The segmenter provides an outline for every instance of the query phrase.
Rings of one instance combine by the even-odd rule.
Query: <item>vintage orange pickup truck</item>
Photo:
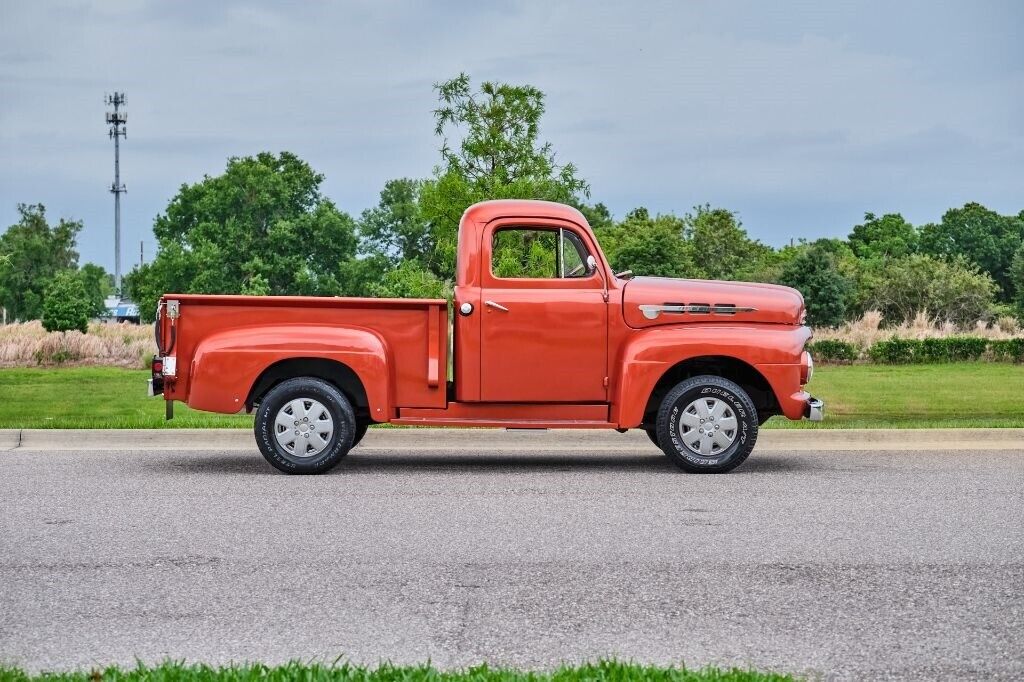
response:
[[[269,464],[286,473],[320,473],[333,467],[362,439],[371,423],[456,427],[643,429],[674,463],[688,472],[726,472],[744,462],[754,446],[760,425],[772,415],[821,420],[824,406],[803,389],[813,373],[802,295],[792,289],[774,285],[640,277],[612,272],[585,217],[572,207],[541,201],[505,200],[477,203],[464,213],[459,228],[453,320],[445,300],[166,294],[159,303],[156,324],[158,351],[152,367],[151,394],[165,396],[169,419],[175,399],[199,410],[224,413],[255,412],[256,443]]]

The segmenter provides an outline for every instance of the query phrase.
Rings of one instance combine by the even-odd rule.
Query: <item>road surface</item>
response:
[[[640,434],[504,433],[466,439],[457,432],[408,431],[406,436],[371,432],[345,464],[320,477],[280,476],[253,450],[54,451],[17,449],[0,452],[0,661],[36,670],[186,658],[211,662],[349,657],[353,662],[424,662],[450,668],[484,661],[535,668],[609,655],[659,663],[739,665],[839,678],[1019,678],[1024,671],[1024,450],[882,452],[758,450],[739,470],[724,476],[682,475]]]

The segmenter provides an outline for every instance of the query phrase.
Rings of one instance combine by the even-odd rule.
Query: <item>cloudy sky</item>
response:
[[[15,221],[17,202],[44,203],[52,216],[82,218],[81,258],[113,267],[112,148],[103,120],[105,91],[127,91],[128,137],[122,148],[124,260],[137,261],[140,239],[153,255],[152,222],[181,185],[221,171],[228,156],[291,149],[325,174],[324,193],[352,215],[373,204],[388,178],[429,175],[439,156],[432,128],[433,83],[465,71],[475,79],[534,84],[548,95],[542,136],[591,183],[592,200],[606,203],[618,217],[640,204],[656,212],[682,212],[704,201],[737,210],[751,234],[776,246],[793,238],[846,234],[865,212],[901,212],[915,224],[937,220],[946,208],[975,200],[1007,214],[1024,208],[1024,5],[1019,2],[594,2],[439,2],[85,1],[1,0],[0,5],[0,230]]]

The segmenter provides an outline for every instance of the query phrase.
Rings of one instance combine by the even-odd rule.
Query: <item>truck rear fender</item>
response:
[[[620,365],[621,375],[613,393],[619,427],[634,428],[650,421],[666,392],[685,378],[702,374],[718,375],[736,382],[749,393],[760,414],[786,414],[790,419],[802,416],[804,395],[799,387],[800,355],[810,335],[808,328],[778,325],[744,325],[730,326],[708,325],[653,329],[637,334],[623,348]]]
[[[317,325],[274,325],[231,329],[211,335],[200,342],[194,354],[190,378],[187,404],[195,409],[228,413],[248,410],[276,383],[295,376],[315,376],[334,383],[349,399],[357,410],[375,421],[388,421],[393,415],[389,352],[386,342],[376,333],[366,328]]]

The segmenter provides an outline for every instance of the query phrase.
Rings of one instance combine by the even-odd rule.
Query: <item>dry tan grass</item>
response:
[[[845,323],[838,328],[818,328],[813,331],[815,340],[837,340],[852,343],[860,349],[866,349],[875,343],[894,337],[909,339],[944,338],[952,336],[977,336],[992,340],[1013,338],[1019,331],[1019,325],[1013,317],[999,318],[994,324],[983,320],[978,320],[972,328],[959,328],[948,321],[931,318],[925,313],[920,313],[913,319],[899,325],[882,327],[882,314],[877,311],[867,311],[860,320]]]
[[[0,325],[0,367],[22,367],[62,365],[77,366],[112,366],[132,368],[145,367],[156,350],[151,327],[127,324],[90,323],[88,335],[77,332],[47,333],[38,321]],[[867,311],[860,320],[846,323],[838,328],[815,328],[815,340],[835,339],[852,343],[863,351],[875,343],[893,337],[916,339],[941,338],[957,335],[980,336],[991,340],[1013,338],[1022,330],[1017,320],[1011,317],[1000,318],[993,323],[978,321],[971,329],[960,329],[948,322],[929,318],[926,314],[919,314],[913,319],[897,326],[882,327],[882,314],[877,311]]]
[[[46,332],[39,321],[31,321],[0,326],[0,367],[22,367],[64,365],[78,366],[91,365],[114,366],[132,368],[146,367],[149,359],[156,351],[152,328],[148,326],[108,323],[90,323],[88,335],[77,332]]]

